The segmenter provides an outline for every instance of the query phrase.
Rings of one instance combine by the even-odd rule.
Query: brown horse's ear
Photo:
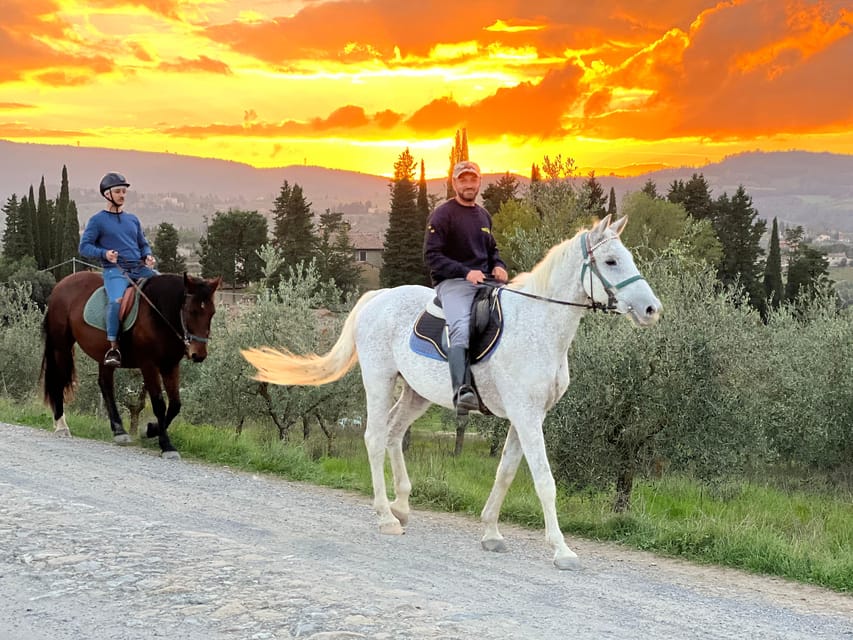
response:
[[[211,293],[217,290],[218,288],[221,284],[222,280],[222,276],[220,276],[214,279],[208,280],[208,282],[212,288],[212,289]]]

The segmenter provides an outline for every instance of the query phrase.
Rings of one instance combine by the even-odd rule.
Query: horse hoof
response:
[[[481,543],[482,548],[487,551],[500,553],[504,553],[508,552],[508,547],[503,539],[483,539]]]
[[[402,535],[405,533],[402,525],[398,521],[393,523],[380,524],[380,533],[384,535]]]
[[[402,527],[407,525],[409,518],[409,514],[398,510],[391,506],[391,510],[392,514],[396,517]]]
[[[67,428],[62,428],[54,431],[54,435],[61,438],[70,437],[71,435],[70,430]]]
[[[180,460],[181,457],[178,451],[164,451],[161,453],[161,457],[166,460]]]
[[[126,445],[131,443],[131,436],[126,433],[122,434],[114,435],[114,442],[119,445]]]
[[[554,558],[554,564],[558,569],[563,570],[581,570],[581,564],[579,558],[576,556],[568,556],[570,557]]]

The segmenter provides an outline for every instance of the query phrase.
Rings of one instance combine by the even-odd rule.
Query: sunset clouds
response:
[[[693,164],[745,149],[799,148],[853,152],[853,2],[846,0],[626,0],[519,2],[468,0],[462,13],[456,2],[402,3],[383,0],[294,1],[133,0],[5,0],[0,36],[0,137],[11,140],[116,147],[226,158],[266,167],[305,163],[387,174],[405,146],[425,161],[429,175],[443,175],[455,130],[467,127],[471,150],[487,171],[527,171],[546,154],[574,157],[580,166],[604,168],[637,163]]]

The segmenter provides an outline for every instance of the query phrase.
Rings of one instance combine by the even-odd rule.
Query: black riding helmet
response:
[[[115,205],[116,204],[108,193],[110,189],[121,186],[128,187],[130,186],[123,175],[115,172],[108,173],[100,180],[99,191],[103,197],[104,197]]]

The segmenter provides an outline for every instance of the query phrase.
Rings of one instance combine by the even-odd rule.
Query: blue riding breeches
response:
[[[134,282],[140,279],[153,276],[158,272],[142,265],[131,272],[125,272],[119,268],[107,268],[103,270],[104,285],[108,300],[108,304],[106,316],[106,324],[107,340],[117,342],[120,324],[119,316],[121,300],[130,283],[129,276]]]
[[[465,279],[457,278],[440,281],[435,287],[435,291],[443,308],[449,332],[449,347],[463,347],[467,349],[469,345],[470,323],[472,303],[479,287]]]

